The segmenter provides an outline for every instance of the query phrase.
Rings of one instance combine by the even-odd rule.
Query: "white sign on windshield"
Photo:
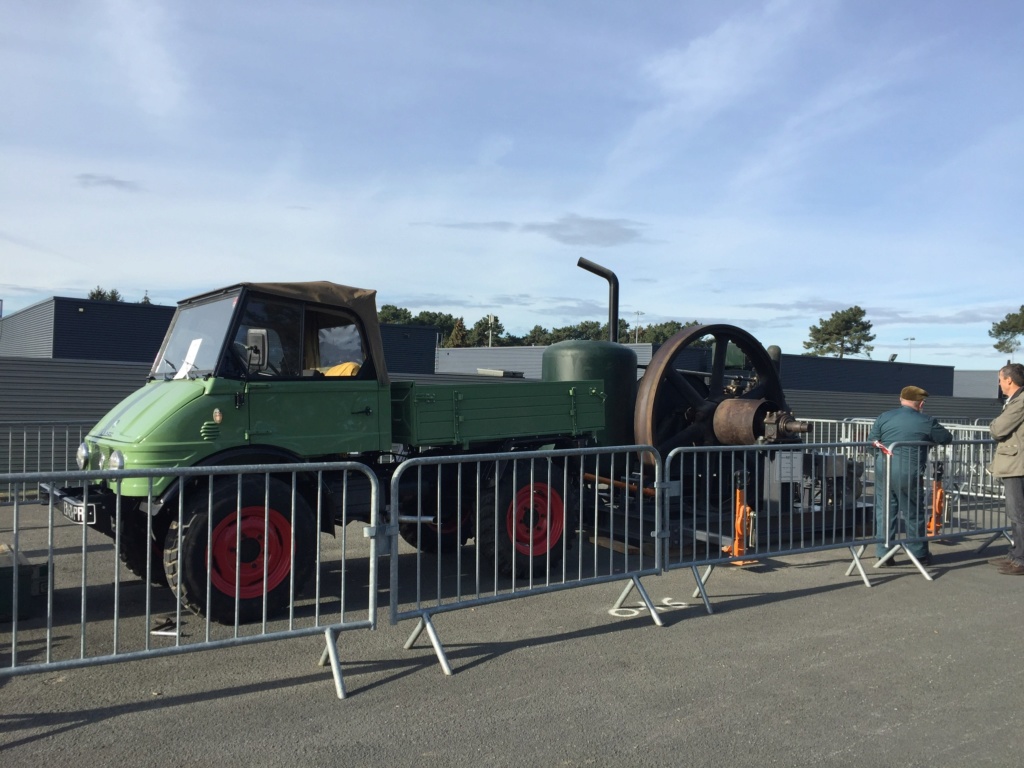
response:
[[[175,374],[174,379],[181,379],[187,376],[195,367],[195,361],[202,343],[202,338],[197,338],[192,340],[185,358],[180,368]]]

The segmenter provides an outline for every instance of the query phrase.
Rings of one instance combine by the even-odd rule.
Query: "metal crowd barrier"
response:
[[[872,586],[860,558],[869,544],[891,551],[919,539],[914,530],[875,531],[874,500],[893,486],[892,466],[884,459],[876,472],[876,449],[864,441],[845,439],[831,442],[676,449],[664,459],[648,446],[498,453],[456,457],[420,456],[393,466],[386,519],[378,480],[372,469],[355,462],[119,472],[49,472],[0,475],[14,489],[11,506],[0,509],[0,543],[10,539],[11,586],[0,584],[0,599],[10,594],[9,617],[0,616],[0,676],[103,664],[321,633],[327,642],[320,663],[330,663],[338,697],[346,695],[336,648],[340,631],[376,626],[380,555],[389,554],[390,622],[417,621],[405,647],[409,649],[425,630],[445,674],[452,672],[432,618],[439,614],[577,587],[624,582],[615,610],[635,588],[656,625],[663,624],[640,579],[690,567],[707,612],[712,612],[706,586],[715,567],[735,567],[806,552],[847,549],[864,584]],[[993,442],[956,440],[950,446],[932,447],[920,483],[929,543],[978,535],[988,536],[983,548],[1007,531],[1001,485],[985,472]],[[26,487],[41,482],[82,485],[102,479],[148,485],[150,504],[155,477],[177,476],[184,489],[169,517],[140,516],[138,500],[120,494],[110,536],[65,519],[54,495],[36,504],[23,502]],[[253,522],[276,538],[253,548],[248,535]],[[334,539],[314,533],[335,523]],[[276,560],[255,556],[276,546]],[[164,544],[130,547],[140,539]],[[356,535],[349,528],[352,521],[365,525]]]
[[[336,650],[340,631],[375,627],[377,606],[377,539],[362,532],[354,537],[347,523],[368,518],[368,533],[378,524],[379,482],[367,466],[350,462],[111,472],[33,473],[0,476],[0,481],[14,486],[13,509],[0,518],[0,540],[10,539],[6,554],[11,563],[9,588],[0,589],[0,598],[12,597],[8,605],[0,604],[0,647],[0,676],[97,665],[316,634],[325,635],[326,645],[320,664],[330,664],[339,699],[346,695]],[[119,490],[134,479],[150,489],[142,500],[151,504],[154,478],[171,476],[180,480],[182,490],[169,517],[154,518],[140,510],[138,500],[118,492],[111,535],[66,519],[54,494],[40,504],[23,503],[22,486],[43,484],[83,486],[98,480],[116,480]],[[353,513],[359,487],[367,509],[358,516]],[[255,527],[267,532],[261,545],[253,539]],[[334,539],[317,534],[334,524]],[[327,486],[337,501],[329,505]]]
[[[981,425],[977,424],[950,424],[943,421],[943,425],[952,433],[957,440],[986,440],[992,438],[988,424]]]
[[[660,529],[660,494],[650,489],[659,488],[661,460],[649,445],[614,448],[500,453],[462,457],[427,457],[410,459],[401,465],[391,481],[391,621],[418,620],[405,648],[411,648],[425,629],[445,675],[452,672],[431,616],[435,614],[586,585],[626,581],[626,585],[612,609],[619,609],[635,588],[657,626],[663,624],[639,579],[661,572],[657,533]],[[473,550],[459,546],[471,537],[476,541]],[[415,550],[403,556],[400,539]]]
[[[94,421],[25,421],[21,422],[0,422],[0,473],[9,474],[33,472],[70,471],[76,468],[75,453]],[[13,482],[2,482],[0,486],[0,505],[13,503],[15,497]],[[19,487],[21,501],[38,499],[37,487]]]
[[[928,570],[910,550],[910,545],[922,545],[934,556],[929,544],[985,535],[979,553],[1001,536],[1009,538],[1004,495],[1001,483],[986,470],[993,457],[995,443],[991,440],[956,440],[943,447],[921,442],[896,442],[877,454],[874,508],[882,507],[884,521],[876,543],[886,551],[875,567],[892,559],[901,549],[925,578],[933,580]],[[895,536],[890,527],[895,519]],[[921,473],[922,456],[925,469]]]
[[[867,435],[873,423],[873,419],[859,418],[851,418],[842,420],[826,419],[801,419],[801,421],[810,423],[813,428],[808,441],[820,444],[829,443],[836,443],[863,442],[867,440]]]
[[[664,560],[666,570],[690,568],[698,585],[693,597],[701,597],[709,614],[713,611],[705,587],[716,566],[750,566],[768,558],[841,548],[850,549],[855,564],[859,567],[858,548],[874,541],[872,509],[865,495],[873,479],[865,470],[870,445],[862,442],[846,442],[759,446],[725,446],[675,449],[666,459],[665,543],[668,549]],[[862,568],[859,573],[867,587],[872,585]]]

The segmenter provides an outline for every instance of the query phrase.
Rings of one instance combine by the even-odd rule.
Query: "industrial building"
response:
[[[0,421],[94,421],[145,381],[175,308],[161,305],[53,297],[0,319]],[[951,367],[849,358],[843,359],[782,354],[780,372],[789,407],[802,418],[837,418],[871,417],[894,406],[898,391],[909,383],[929,390],[928,412],[942,418],[969,421],[990,419],[999,413],[994,371],[956,371]],[[540,379],[543,347],[439,348],[437,328],[411,325],[381,325],[388,370],[406,373],[476,373],[481,369],[517,372],[525,378]],[[637,354],[640,375],[654,352],[651,344],[628,344]]]

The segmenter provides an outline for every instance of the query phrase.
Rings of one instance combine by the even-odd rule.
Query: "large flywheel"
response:
[[[655,447],[663,457],[675,448],[687,446],[747,445],[762,441],[774,442],[808,430],[809,424],[796,421],[788,411],[778,371],[770,356],[754,337],[738,327],[721,324],[687,327],[665,342],[654,355],[638,385],[634,424],[635,442]]]

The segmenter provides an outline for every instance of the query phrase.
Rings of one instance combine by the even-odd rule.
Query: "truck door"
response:
[[[381,388],[376,380],[360,381],[311,376],[307,378],[293,380],[253,381],[248,384],[250,423],[249,444],[267,444],[281,447],[303,457],[313,457],[374,451],[391,444],[385,430],[390,428],[390,399],[385,397],[383,409]]]
[[[267,337],[267,364],[248,380],[246,390],[249,412],[249,444],[254,445],[273,445],[307,458],[381,450],[390,446],[390,398],[386,388],[382,388],[365,356],[364,333],[355,317],[341,308],[335,311],[305,309],[291,302],[253,299],[248,304],[243,322],[236,333],[239,338],[261,322]]]

